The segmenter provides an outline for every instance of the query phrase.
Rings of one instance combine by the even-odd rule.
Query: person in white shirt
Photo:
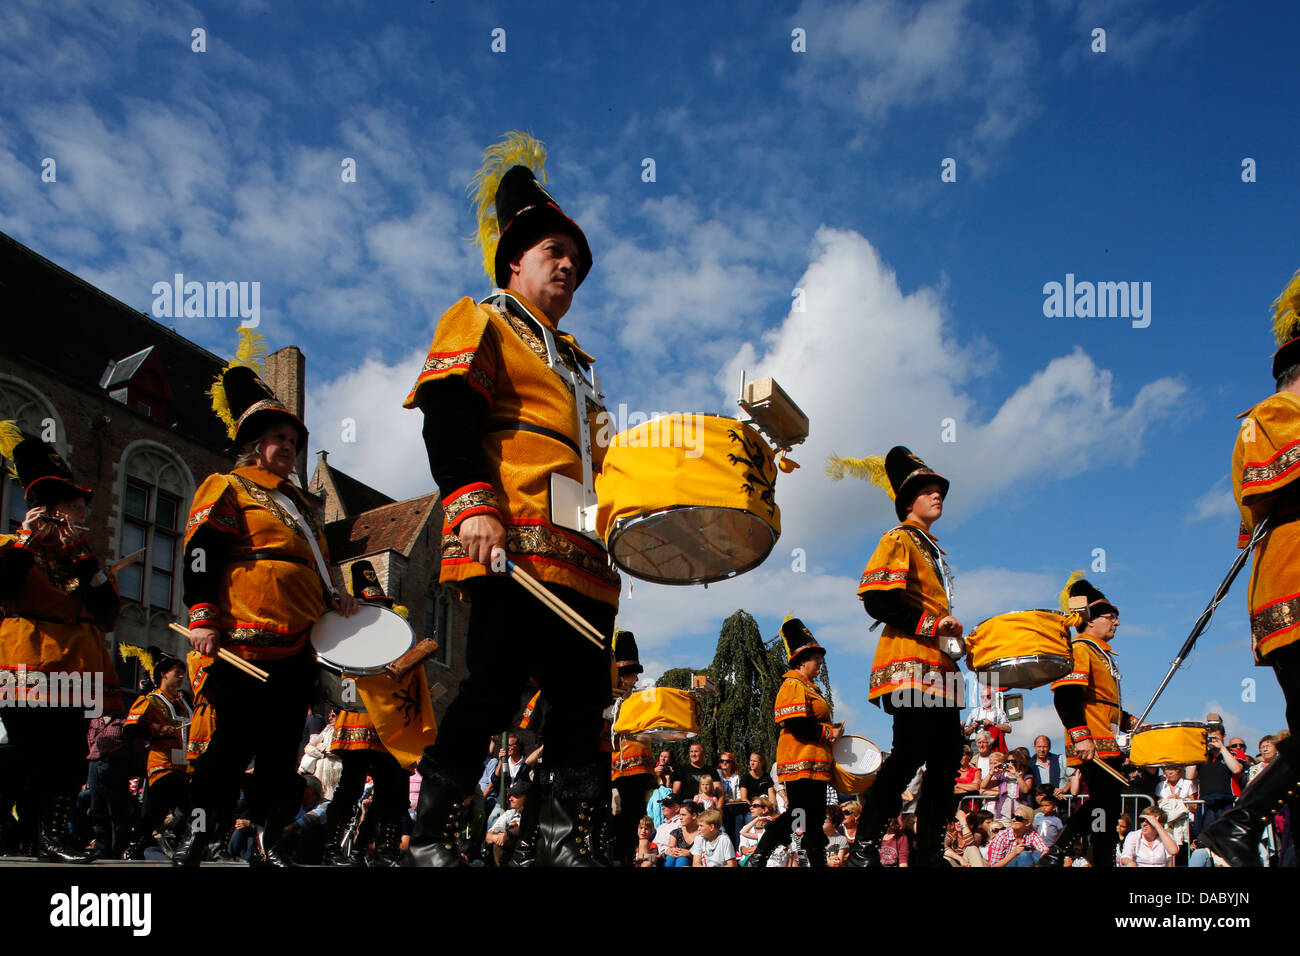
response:
[[[1010,720],[1002,709],[994,705],[991,688],[986,686],[982,689],[980,706],[972,710],[964,726],[964,733],[970,737],[973,744],[979,732],[988,732],[992,735],[995,730],[1000,740],[994,739],[994,748],[1000,752],[1007,752],[1005,736],[1011,732]]]
[[[682,801],[677,795],[670,793],[662,798],[660,802],[663,814],[663,823],[656,829],[653,841],[661,854],[668,846],[669,837],[673,831],[681,827],[681,822],[678,817]]]
[[[1165,827],[1165,814],[1159,807],[1151,806],[1142,811],[1139,817],[1139,829],[1126,836],[1119,862],[1121,866],[1138,867],[1172,867],[1178,850],[1178,845]]]
[[[717,810],[707,810],[699,816],[700,835],[692,846],[692,867],[737,867],[735,851],[728,835],[722,831],[722,813]]]

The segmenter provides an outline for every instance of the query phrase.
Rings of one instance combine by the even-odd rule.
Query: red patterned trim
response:
[[[429,381],[464,371],[467,384],[484,397],[490,408],[493,402],[493,393],[496,387],[496,378],[474,361],[478,349],[471,349],[466,351],[443,353],[429,352],[411,394],[417,394],[421,386]]]
[[[209,603],[204,603],[191,606],[189,617],[191,628],[198,626],[214,626],[220,615],[217,605]]]
[[[807,716],[807,705],[801,702],[800,704],[790,705],[776,709],[775,716],[775,720],[779,722],[792,717]]]
[[[1092,738],[1091,732],[1087,726],[1080,726],[1082,727],[1071,728],[1067,731],[1070,741],[1075,743]]]
[[[1250,486],[1271,484],[1300,465],[1300,440],[1282,448],[1272,458],[1260,463],[1246,463],[1243,468],[1242,485],[1243,495]]]
[[[901,570],[884,567],[885,568],[865,569],[861,577],[858,589],[859,594],[868,589],[884,590],[905,587],[907,578],[907,568]]]
[[[74,564],[87,558],[93,558],[94,554],[85,538],[78,538],[65,547],[65,555],[68,560]]]
[[[821,732],[821,741],[824,743],[831,743],[831,737],[833,729],[830,725],[822,725]]]
[[[478,514],[492,514],[500,520],[502,516],[502,511],[492,486],[485,482],[476,482],[454,491],[443,500],[444,517],[447,527],[454,529],[466,518]]]
[[[935,629],[939,620],[938,616],[928,612],[924,612],[918,624],[916,634],[920,636],[931,637],[935,637]]]

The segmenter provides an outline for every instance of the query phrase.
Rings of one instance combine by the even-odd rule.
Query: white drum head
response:
[[[877,772],[882,762],[882,756],[878,747],[867,738],[851,735],[846,735],[839,738],[833,745],[833,754],[834,762],[845,771],[857,775],[868,775]]]
[[[312,628],[310,641],[322,664],[346,673],[363,675],[377,673],[412,647],[415,642],[413,630],[401,615],[378,605],[363,604],[356,615],[346,618],[334,611],[326,611]]]

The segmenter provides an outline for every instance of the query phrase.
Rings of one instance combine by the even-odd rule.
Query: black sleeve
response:
[[[1066,729],[1087,725],[1084,713],[1084,688],[1079,686],[1064,686],[1053,691],[1055,708]]]
[[[870,591],[861,596],[866,612],[875,619],[911,634],[915,634],[923,613],[921,609],[904,600],[902,591],[896,590],[887,591]]]
[[[822,742],[822,723],[813,718],[805,716],[788,718],[781,723],[781,728],[796,738],[800,743],[809,744]]]
[[[81,540],[71,545],[72,551],[73,570],[78,582],[74,593],[82,602],[98,627],[106,631],[112,631],[116,624],[120,606],[120,599],[112,583],[106,579],[98,585],[93,585],[92,580],[100,571],[99,562],[85,541]]]
[[[470,484],[490,481],[490,474],[482,448],[484,420],[488,410],[486,402],[465,383],[457,378],[428,382],[419,391],[419,404],[425,416],[423,436],[432,476],[444,496]]]
[[[9,600],[15,597],[21,589],[27,574],[34,565],[34,559],[30,552],[21,547],[9,547],[0,552],[0,600]]]
[[[205,526],[198,529],[191,538],[184,552],[183,585],[183,601],[188,608],[200,604],[217,604],[220,593],[220,586],[226,559],[228,536],[210,527]],[[202,561],[196,560],[198,551],[202,551]]]

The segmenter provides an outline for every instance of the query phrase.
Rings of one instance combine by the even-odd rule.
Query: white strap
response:
[[[269,490],[270,495],[281,505],[294,521],[309,544],[317,564],[318,570],[328,592],[332,597],[336,597],[338,592],[333,583],[313,532],[297,508],[293,500],[278,490]]]

